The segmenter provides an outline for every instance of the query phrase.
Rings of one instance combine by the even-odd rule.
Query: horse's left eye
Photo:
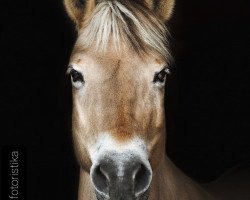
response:
[[[81,82],[84,82],[83,75],[79,72],[73,69],[71,69],[70,74],[72,78],[73,83],[74,82],[79,82],[77,81]]]
[[[162,69],[164,70],[159,71],[161,72],[155,73],[153,81],[155,83],[164,83],[167,73],[168,75],[168,70],[166,69]]]

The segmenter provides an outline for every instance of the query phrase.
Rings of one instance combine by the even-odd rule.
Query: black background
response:
[[[218,1],[204,0],[178,0],[173,17],[168,24],[172,36],[171,41],[171,46],[175,61],[172,67],[172,75],[168,78],[166,96],[166,107],[168,131],[167,152],[174,162],[189,175],[199,181],[211,181],[228,169],[236,165],[246,163],[250,157],[250,133],[249,112],[250,61],[249,50],[250,46],[249,5],[248,0],[222,0]],[[65,75],[65,71],[75,38],[74,26],[65,14],[61,1],[51,0],[36,1],[25,0],[21,1],[1,1],[0,44],[1,51],[0,70],[1,76],[0,81],[1,145],[11,145],[15,144],[24,145],[27,149],[28,199],[76,199],[78,180],[78,170],[72,148],[70,130],[71,96],[70,84]]]

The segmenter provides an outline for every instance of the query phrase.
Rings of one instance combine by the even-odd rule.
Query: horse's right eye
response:
[[[166,68],[163,69],[159,72],[155,73],[153,81],[153,83],[158,83],[163,84],[165,81],[167,74],[169,74],[169,70]]]
[[[80,82],[84,83],[84,79],[82,74],[74,69],[71,69],[70,72],[71,77],[73,82],[75,83],[76,82]]]

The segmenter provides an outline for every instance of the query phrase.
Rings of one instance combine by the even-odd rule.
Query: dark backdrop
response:
[[[249,3],[245,0],[222,0],[218,1],[204,0],[177,0],[174,16],[168,24],[172,35],[171,46],[175,61],[172,65],[172,74],[168,79],[166,90],[166,103],[168,134],[167,149],[169,155],[178,166],[197,181],[209,181],[213,180],[226,170],[236,165],[246,163],[250,157],[250,122],[249,91],[250,61],[249,50],[250,46]],[[78,170],[72,148],[70,131],[71,93],[69,81],[65,76],[65,71],[75,38],[74,27],[64,12],[61,1],[51,0],[36,1],[28,0],[21,1],[1,1],[0,43],[1,53],[0,103],[1,123],[1,145],[20,144],[27,148],[28,166],[28,199],[44,200],[55,199],[76,199],[78,175]]]

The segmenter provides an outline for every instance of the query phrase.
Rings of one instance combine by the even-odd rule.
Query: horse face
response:
[[[98,199],[125,200],[147,199],[147,192],[151,182],[153,172],[157,167],[165,153],[164,98],[164,85],[167,72],[166,63],[170,57],[167,45],[167,32],[164,22],[171,16],[174,0],[167,0],[161,1],[156,0],[134,1],[129,0],[119,1],[94,1],[64,0],[66,9],[70,17],[76,24],[78,32],[78,39],[72,55],[68,72],[71,76],[73,88],[73,130],[76,153],[82,168],[90,173],[90,178],[93,184]]]
[[[152,56],[147,56],[146,60],[128,50],[122,53],[106,52],[105,55],[100,55],[90,51],[81,51],[76,48],[72,56],[68,72],[71,76],[73,91],[73,129],[76,152],[81,165],[84,169],[90,171],[91,179],[95,188],[99,195],[114,195],[113,199],[117,199],[116,195],[121,194],[121,191],[128,191],[122,194],[138,196],[145,193],[149,186],[152,178],[152,171],[156,168],[164,154],[164,134],[164,87],[167,70],[163,61]]]

